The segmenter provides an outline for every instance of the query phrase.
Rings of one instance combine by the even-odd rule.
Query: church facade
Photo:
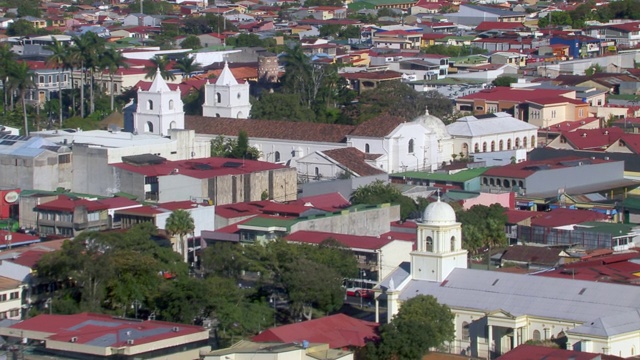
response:
[[[635,286],[489,271],[467,269],[467,255],[460,242],[461,224],[456,222],[455,213],[448,204],[438,201],[427,206],[417,230],[417,250],[411,253],[411,262],[402,264],[382,281],[376,289],[376,321],[380,321],[379,300],[384,296],[387,300],[387,322],[391,321],[401,308],[403,302],[418,295],[430,295],[449,307],[455,316],[454,324],[455,332],[454,341],[445,345],[452,353],[491,358],[498,356],[530,340],[543,340],[564,339],[567,349],[601,353],[625,357],[637,355],[640,348],[640,288]]]
[[[205,84],[205,101],[202,108],[204,117],[217,117],[243,119],[249,118],[251,109],[249,86],[249,82],[239,83],[229,68],[228,63],[225,62],[223,70],[214,83],[209,83]]]
[[[167,84],[162,77],[158,68],[155,78],[148,91],[139,90],[137,94],[137,106],[133,114],[133,127],[132,132],[142,134],[152,134],[164,136],[169,136],[169,129],[184,129],[184,114],[180,91],[171,91]]]

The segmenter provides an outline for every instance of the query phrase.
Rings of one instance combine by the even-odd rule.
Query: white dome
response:
[[[420,122],[428,129],[432,131],[436,134],[437,140],[448,139],[451,137],[448,132],[447,128],[443,121],[437,117],[429,114],[428,110],[426,108],[424,114],[414,119],[414,121]]]
[[[456,215],[454,209],[448,204],[444,202],[441,202],[439,198],[437,199],[439,200],[428,205],[425,209],[423,213],[422,222],[427,225],[448,225],[456,223]]]

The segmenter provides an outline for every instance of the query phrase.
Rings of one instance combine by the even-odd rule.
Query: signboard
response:
[[[15,191],[9,191],[11,192],[7,192],[4,197],[5,202],[10,203],[14,203],[18,200],[19,196],[19,194]]]

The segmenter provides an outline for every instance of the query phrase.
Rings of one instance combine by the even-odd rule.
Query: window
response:
[[[170,100],[168,104],[169,110],[173,110],[174,108],[174,101],[172,100]]]
[[[274,160],[276,163],[281,161],[280,158],[280,154],[277,150],[274,155],[274,159],[276,160]]]
[[[523,147],[526,148],[527,148],[527,137],[525,137],[527,136],[523,137]]]
[[[369,144],[365,144],[365,153],[370,153],[370,146]]]
[[[153,107],[154,105],[152,100],[148,100],[147,103],[147,110],[153,110]]]
[[[147,121],[145,127],[145,132],[152,133],[154,129],[153,123],[151,121]]]
[[[488,178],[484,177],[483,178],[483,185],[488,185]]]
[[[216,93],[216,101],[217,103],[221,103],[221,93]]]
[[[241,99],[241,95],[240,91],[237,95],[237,98],[240,99]]]
[[[511,150],[511,139],[508,139],[507,142],[507,150]]]
[[[491,152],[494,152],[495,150],[495,141],[491,141]]]
[[[500,140],[499,143],[499,151],[502,151],[504,148],[504,144],[503,140]]]
[[[535,136],[531,136],[531,146],[534,147],[535,147],[536,142],[535,141]]]
[[[428,236],[426,239],[426,251],[429,252],[433,252],[433,240],[432,238]]]
[[[414,153],[414,140],[412,139],[410,139],[408,143],[408,153]]]
[[[541,339],[541,334],[539,330],[534,330],[533,333],[533,340],[536,341],[540,341]]]
[[[483,141],[482,152],[487,152],[487,144],[488,143],[484,142]]]
[[[579,112],[579,116],[582,117],[584,116],[584,109],[580,109]]]
[[[520,146],[520,138],[516,138],[515,141],[515,148],[519,148]]]
[[[66,164],[71,162],[71,154],[64,154],[58,156],[58,163],[61,164]]]
[[[479,152],[479,145],[477,142],[474,147],[474,152],[477,153]]]
[[[1,295],[0,296],[0,301],[3,301],[1,302],[7,301],[7,294],[3,294]]]
[[[467,341],[470,340],[469,323],[467,322],[463,322],[462,325],[462,339],[463,341]]]
[[[50,74],[48,77],[48,83],[52,83],[52,77]]]
[[[20,316],[20,311],[19,309],[15,309],[10,311],[10,316],[12,317],[16,317]]]
[[[554,111],[551,111],[551,117],[555,119],[556,117],[556,110],[552,110]]]
[[[39,79],[39,83],[42,84],[44,83],[44,78],[45,80],[44,76],[40,75],[38,79]]]
[[[522,180],[521,179],[518,183],[518,185],[521,189],[522,187],[523,189],[524,185]]]
[[[18,299],[19,297],[19,293],[17,290],[16,292],[12,292],[10,295],[10,299]]]
[[[100,213],[98,212],[90,212],[89,214],[88,212],[87,219],[89,221],[98,221],[100,218]]]
[[[456,251],[456,240],[455,236],[452,236],[450,240],[450,251],[452,252]]]

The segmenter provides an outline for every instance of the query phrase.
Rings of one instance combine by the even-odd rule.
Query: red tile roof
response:
[[[266,162],[251,160],[220,158],[202,158],[177,161],[166,161],[157,165],[148,165],[138,166],[127,163],[119,163],[110,165],[134,173],[142,174],[146,176],[163,176],[173,174],[179,174],[198,179],[205,179],[214,178],[218,176],[246,174],[263,171],[273,170],[287,168],[282,165]],[[234,166],[225,166],[225,164],[229,164]]]
[[[603,282],[610,282],[639,284],[640,280],[636,275],[640,270],[640,264],[629,260],[640,258],[640,254],[636,251],[627,253],[605,256],[600,257],[584,261],[580,261],[567,264],[552,271],[539,274],[541,276],[570,279]]]
[[[510,164],[498,167],[494,167],[487,170],[482,176],[508,177],[524,179],[538,171],[564,168],[572,166],[575,162],[581,162],[586,165],[591,164],[598,164],[608,162],[608,160],[583,158],[576,156],[565,157],[545,160],[533,161],[526,161],[515,164]]]
[[[407,122],[405,118],[391,116],[384,114],[386,115],[381,115],[360,124],[348,135],[352,136],[375,137],[383,137],[388,135],[400,125]]]
[[[507,216],[507,223],[512,224],[517,224],[525,220],[533,217],[538,216],[542,213],[538,212],[535,212],[519,210],[513,210],[505,209],[505,213]]]
[[[42,257],[45,254],[51,251],[39,250],[28,250],[28,251],[20,253],[17,257],[7,260],[20,265],[33,269],[37,263]]]
[[[215,212],[217,216],[229,219],[248,216],[261,214],[261,209],[263,208],[271,202],[269,199],[264,201],[256,202],[250,202],[238,203],[223,205],[216,206]]]
[[[618,141],[622,137],[624,133],[622,129],[617,127],[610,127],[612,128],[590,129],[582,129],[578,131],[567,132],[563,132],[561,136],[576,149],[581,150],[603,150]]]
[[[346,207],[350,206],[350,202],[343,196],[340,193],[337,192],[333,193],[319,195],[309,196],[300,198],[292,203],[303,204],[310,204],[314,208],[330,212],[338,211]]]
[[[345,143],[347,135],[355,128],[350,125],[341,125],[306,122],[298,122],[294,124],[288,121],[226,118],[216,118],[197,116],[185,116],[185,129],[195,130],[196,134],[203,134],[233,136],[237,136],[241,130],[245,130],[249,138],[284,139],[295,141],[310,141],[340,143]]]
[[[124,334],[129,330],[135,341],[135,345],[147,344],[159,341],[188,336],[206,332],[208,338],[208,331],[202,327],[178,323],[155,321],[135,321],[116,318],[108,315],[82,313],[73,315],[56,315],[42,314],[10,326],[11,329],[41,332],[51,334],[46,339],[58,341],[69,342],[71,338],[75,336],[77,344],[88,344],[101,339],[100,346],[109,347],[121,347],[134,346],[127,343],[127,338]],[[106,343],[105,339],[112,339]],[[178,331],[173,330],[177,327]]]
[[[640,154],[640,134],[636,134],[626,133],[624,134],[623,134],[619,141],[620,142],[621,142],[636,154]]]
[[[61,195],[55,200],[49,201],[49,202],[37,205],[36,208],[38,210],[59,211],[64,212],[73,212],[76,207],[82,206],[86,206],[87,211],[91,212],[96,211],[105,210],[109,208],[109,206],[98,201],[97,200],[93,201],[77,198],[71,198],[65,195]]]
[[[527,102],[542,105],[546,105],[563,104],[567,103],[571,104],[588,106],[588,103],[584,102],[580,100],[563,97],[554,96],[554,97],[541,98],[537,98],[534,100],[527,100]]]
[[[574,121],[567,121],[561,122],[549,127],[548,130],[551,132],[556,132],[575,131],[579,128],[583,126],[591,124],[600,120],[596,117],[590,117]]]
[[[493,88],[484,90],[458,98],[458,100],[475,100],[498,101],[511,101],[516,102],[533,101],[542,98],[557,97],[572,94],[574,91],[562,90],[536,89],[517,89],[506,87],[495,87]]]
[[[28,244],[40,242],[40,237],[34,236],[28,234],[11,232],[7,230],[0,230],[0,248],[6,249],[9,245],[14,246],[28,245]],[[6,239],[7,234],[11,236],[11,240],[9,243]]]
[[[499,357],[498,360],[598,360],[603,359],[601,354],[589,353],[580,351],[570,350],[541,346],[529,345],[523,344]]]
[[[363,236],[340,234],[327,232],[305,231],[297,231],[285,236],[285,240],[291,242],[295,242],[313,244],[321,244],[325,239],[333,238],[345,246],[352,249],[356,249],[377,250],[392,242],[394,240],[387,237],[386,238],[370,236]]]
[[[401,79],[402,73],[397,72],[389,70],[384,71],[364,72],[346,73],[338,74],[343,78],[351,80],[386,80]]]
[[[386,172],[367,163],[366,160],[372,159],[372,156],[378,157],[379,155],[368,154],[364,153],[357,149],[352,147],[348,147],[342,148],[322,151],[322,153],[339,164],[345,167],[349,171],[359,176],[368,176],[373,175],[386,174]]]
[[[376,331],[378,324],[353,318],[343,314],[336,314],[317,319],[277,327],[266,330],[251,339],[256,342],[281,342],[286,343],[297,342],[299,343],[305,340],[315,343],[328,343],[330,348],[335,349],[340,349],[354,346],[359,347],[365,346],[366,342],[378,338]]]
[[[608,219],[607,215],[595,211],[585,210],[576,210],[564,208],[558,208],[544,213],[542,215],[532,219],[531,224],[533,226],[552,228],[558,227],[578,224],[586,222],[599,221],[607,220]]]

